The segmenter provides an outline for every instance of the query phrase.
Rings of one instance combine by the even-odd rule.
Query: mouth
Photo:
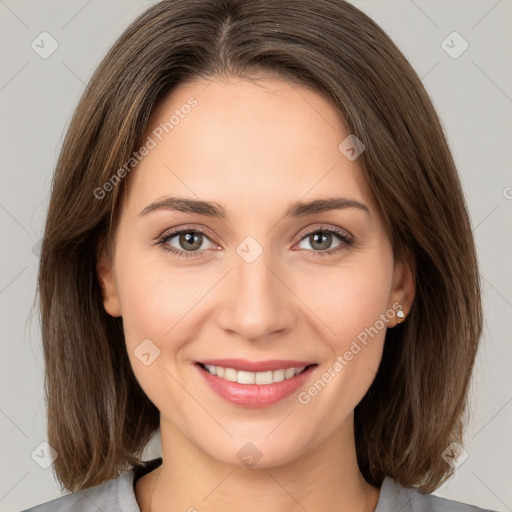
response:
[[[243,370],[238,370],[233,368],[200,363],[197,364],[212,375],[223,379],[227,381],[234,382],[245,385],[249,385],[253,384],[260,385],[267,385],[280,382],[291,379],[300,374],[312,366],[316,366],[316,364],[311,364],[300,367],[293,367],[279,368],[274,370],[260,371],[256,372]]]
[[[198,362],[194,365],[199,371],[202,378],[215,393],[224,399],[238,406],[254,408],[267,407],[280,401],[297,391],[309,378],[319,364],[299,361],[270,361],[262,363],[256,363],[240,360],[222,360],[222,366],[217,359],[216,361]],[[253,369],[257,367],[265,371],[251,371],[247,368]],[[218,364],[210,364],[214,362]]]

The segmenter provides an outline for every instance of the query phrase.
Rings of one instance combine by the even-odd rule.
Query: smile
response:
[[[193,366],[197,369],[202,380],[210,390],[223,399],[238,407],[257,408],[267,407],[277,403],[297,392],[304,386],[318,367],[317,363],[308,364],[304,361],[276,361],[257,363],[239,360],[223,360],[223,365],[198,362]],[[260,371],[250,371],[251,369]]]
[[[290,379],[304,371],[306,367],[279,369],[273,371],[257,372],[244,371],[240,370],[238,371],[232,368],[225,368],[220,366],[206,365],[201,365],[211,374],[231,382],[236,382],[240,384],[250,384],[267,385],[280,382],[284,380]]]

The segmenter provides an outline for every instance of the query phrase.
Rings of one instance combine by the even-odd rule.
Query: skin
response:
[[[216,77],[213,81],[196,80],[179,86],[153,111],[146,136],[192,96],[199,102],[142,161],[129,177],[111,253],[101,252],[97,267],[104,294],[104,307],[111,316],[123,316],[128,354],[135,374],[144,391],[160,411],[163,465],[136,482],[136,497],[143,511],[185,510],[303,511],[314,512],[337,510],[370,511],[376,508],[380,490],[364,481],[356,460],[352,412],[371,384],[381,360],[386,327],[381,330],[306,406],[298,402],[297,393],[265,409],[252,409],[234,405],[213,393],[198,375],[194,362],[209,358],[292,359],[318,362],[314,375],[299,391],[307,390],[348,349],[355,338],[398,301],[407,316],[414,297],[413,266],[395,260],[389,238],[358,160],[349,161],[337,147],[350,133],[330,103],[313,90],[269,77],[254,80]],[[226,209],[225,219],[164,209],[140,216],[148,205],[169,195],[215,202]],[[206,229],[199,257],[179,258],[157,243],[161,235],[181,227]],[[282,218],[291,203],[335,196],[347,197],[366,204],[368,212],[355,208],[337,209],[294,218]],[[354,244],[347,246],[335,234],[322,250],[304,232],[310,228],[336,227],[351,235]],[[247,263],[235,250],[248,235],[254,238],[264,251],[253,263]],[[142,340],[150,338],[161,354],[147,367],[133,354]],[[261,458],[254,467],[246,467],[236,454],[249,441],[261,452]],[[175,237],[166,244],[184,252],[194,252]],[[388,328],[395,326],[397,317],[390,319]]]

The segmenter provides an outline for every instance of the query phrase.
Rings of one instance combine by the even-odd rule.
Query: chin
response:
[[[258,469],[277,467],[288,464],[298,457],[304,451],[300,446],[307,447],[309,443],[304,439],[297,439],[283,428],[282,433],[276,431],[268,435],[266,430],[259,428],[259,435],[238,435],[220,442],[216,440],[210,444],[206,444],[203,438],[200,448],[211,457],[225,464],[242,468],[260,468]]]

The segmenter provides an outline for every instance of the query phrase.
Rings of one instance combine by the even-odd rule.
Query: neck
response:
[[[353,428],[353,416],[350,416],[340,429],[307,452],[282,465],[264,468],[229,465],[214,459],[194,445],[166,418],[161,417],[162,465],[154,471],[137,481],[136,493],[142,512],[165,512],[175,510],[210,512],[221,510],[243,510],[249,512],[264,510],[271,512],[322,512],[333,511],[370,512],[375,510],[379,496],[379,489],[368,484],[360,472],[357,464]]]

